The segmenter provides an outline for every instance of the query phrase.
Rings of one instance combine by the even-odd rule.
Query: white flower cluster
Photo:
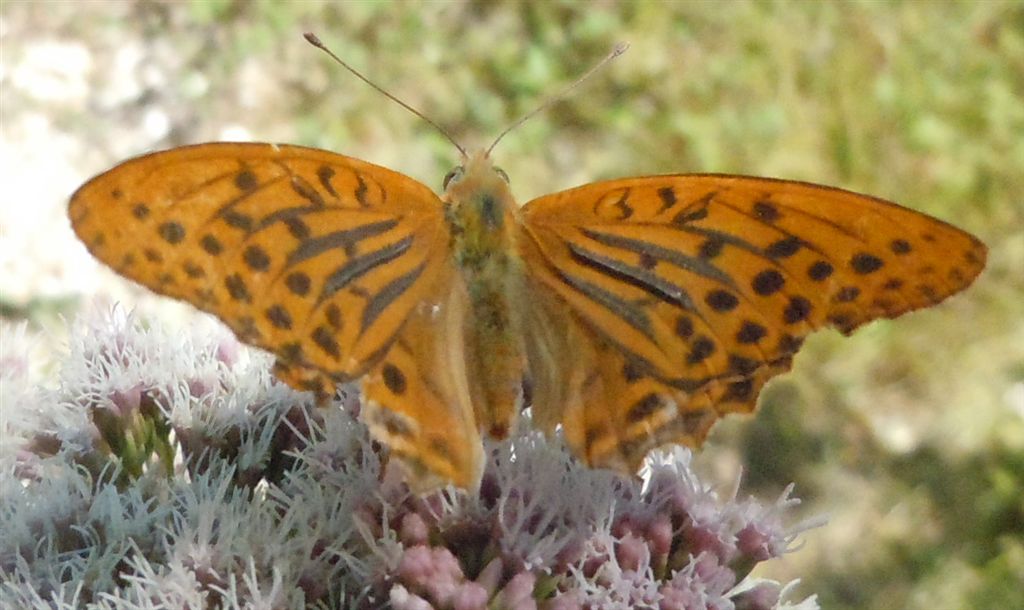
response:
[[[772,504],[718,498],[689,468],[689,453],[681,449],[651,459],[641,483],[577,464],[561,446],[531,432],[488,447],[492,458],[478,494],[448,489],[422,498],[410,493],[395,469],[385,467],[386,454],[344,408],[315,408],[310,398],[273,381],[267,356],[240,346],[228,332],[212,324],[183,335],[148,326],[117,309],[88,317],[72,328],[70,352],[55,372],[56,385],[33,384],[27,339],[17,329],[5,329],[0,374],[0,607],[35,609],[334,608],[429,610],[648,608],[659,610],[817,608],[813,598],[790,606],[785,586],[748,577],[752,566],[785,553],[796,534],[782,522],[793,502],[787,494]],[[342,389],[340,403],[358,405],[355,391]]]

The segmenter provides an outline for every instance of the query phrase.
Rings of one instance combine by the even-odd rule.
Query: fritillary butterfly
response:
[[[645,176],[597,182],[516,205],[505,173],[493,165],[489,150],[466,155],[445,180],[443,195],[400,173],[336,153],[294,146],[251,143],[209,143],[154,153],[127,161],[85,183],[70,199],[69,213],[74,229],[93,255],[123,275],[161,294],[184,300],[222,319],[242,340],[276,355],[275,375],[292,387],[328,397],[340,383],[361,379],[368,428],[410,469],[410,482],[421,491],[447,482],[466,488],[478,484],[484,463],[481,435],[503,438],[514,428],[523,398],[523,380],[530,380],[534,421],[549,434],[559,428],[571,450],[589,465],[633,472],[650,449],[672,443],[699,445],[722,414],[751,411],[766,380],[788,370],[806,334],[830,326],[848,334],[866,322],[933,305],[967,287],[985,266],[986,248],[978,239],[944,222],[880,199],[825,186],[785,180],[714,174]]]

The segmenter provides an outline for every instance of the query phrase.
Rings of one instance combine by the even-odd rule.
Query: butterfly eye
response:
[[[502,169],[498,167],[494,167],[493,169],[501,179],[507,183],[511,183],[508,174]]]
[[[463,167],[459,166],[454,168],[446,174],[443,180],[443,189],[447,189],[451,181],[460,179],[463,176]]]

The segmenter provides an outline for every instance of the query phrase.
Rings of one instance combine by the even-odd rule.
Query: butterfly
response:
[[[530,406],[534,424],[549,434],[560,433],[573,453],[589,465],[634,473],[649,450],[667,444],[701,445],[714,423],[727,413],[751,412],[766,381],[787,370],[807,334],[828,326],[847,334],[866,322],[934,305],[969,286],[985,265],[986,248],[977,238],[939,220],[875,197],[803,182],[732,175],[686,174],[623,178],[588,184],[516,205],[507,176],[491,159],[491,149],[466,154],[444,179],[442,195],[406,175],[354,158],[313,148],[259,143],[208,143],[153,153],[126,161],[85,183],[69,200],[72,228],[94,256],[130,280],[216,315],[243,341],[275,354],[274,375],[292,387],[327,399],[339,384],[361,381],[363,422],[408,470],[410,484],[420,492],[447,483],[468,489],[478,485],[485,464],[482,437],[504,438],[514,431],[521,409]]]

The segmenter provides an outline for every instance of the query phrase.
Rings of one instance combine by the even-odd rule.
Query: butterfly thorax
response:
[[[485,153],[479,152],[470,157],[450,175],[444,198],[452,243],[451,253],[464,285],[468,302],[465,330],[467,378],[475,396],[473,402],[480,427],[496,438],[506,437],[513,422],[520,391],[524,365],[520,316],[523,278],[522,263],[516,254],[515,241],[518,228],[517,208],[504,174],[495,168]]]

